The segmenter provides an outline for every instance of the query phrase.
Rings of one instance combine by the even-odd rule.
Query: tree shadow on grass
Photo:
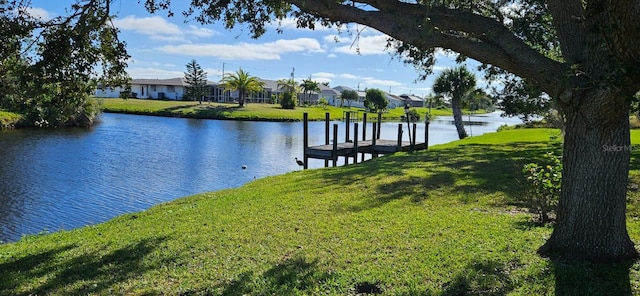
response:
[[[237,105],[223,106],[218,105],[214,106],[208,106],[204,108],[199,108],[194,110],[194,118],[205,118],[218,119],[227,118],[229,114],[234,113],[244,108]]]
[[[337,184],[346,185],[356,182],[368,182],[367,179],[381,180],[375,194],[363,204],[355,207],[354,210],[364,210],[377,207],[394,200],[410,197],[412,201],[417,202],[427,199],[440,191],[452,192],[463,198],[472,194],[481,192],[485,194],[502,193],[507,197],[499,203],[522,206],[524,186],[522,168],[526,163],[543,161],[545,152],[552,151],[559,154],[558,147],[546,145],[526,143],[511,143],[502,145],[469,144],[445,149],[432,150],[393,156],[386,156],[361,164],[365,169],[359,166],[351,166],[338,171],[328,171],[325,176]],[[406,174],[412,170],[420,170],[420,174]],[[383,181],[388,177],[394,181],[388,182]],[[459,202],[469,202],[464,199]]]
[[[555,295],[622,295],[633,295],[630,280],[630,269],[633,264],[631,262],[614,264],[590,264],[586,263],[568,264],[558,261],[553,261],[553,271],[555,275]]]
[[[250,271],[241,273],[237,278],[219,286],[207,288],[203,290],[198,290],[186,291],[183,295],[273,295],[288,295],[305,293],[303,291],[313,291],[320,288],[321,285],[329,280],[332,275],[319,269],[317,259],[310,262],[301,256],[295,256],[286,259],[260,274]]]
[[[153,251],[156,246],[164,240],[164,238],[154,238],[141,240],[105,254],[100,252],[86,252],[73,245],[64,246],[53,249],[0,264],[0,278],[2,278],[0,289],[1,294],[14,295],[37,295],[56,294],[83,295],[96,293],[101,294],[110,292],[109,288],[113,285],[127,280],[143,273],[149,268],[142,264],[144,257]],[[21,283],[33,285],[27,292],[19,292]]]
[[[441,295],[446,296],[469,295],[506,295],[517,287],[510,275],[512,270],[517,268],[521,265],[515,261],[506,263],[490,260],[471,263],[451,280],[443,285],[443,290]]]
[[[603,295],[632,295],[629,273],[631,264],[626,263],[602,265],[585,263],[573,264],[566,264],[556,261],[549,261],[550,268],[542,270],[538,273],[528,275],[524,282],[532,282],[532,286],[545,287],[544,283],[550,280],[552,275],[555,280],[554,295],[562,296]],[[513,277],[515,271],[523,266],[519,261],[503,262],[489,260],[470,264],[451,280],[443,285],[442,295],[448,296],[461,295],[505,295],[514,290],[523,282]],[[545,295],[550,294],[552,290],[550,286],[545,291],[527,291],[525,287],[522,292]]]

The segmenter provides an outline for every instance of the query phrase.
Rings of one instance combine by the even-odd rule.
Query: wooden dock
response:
[[[413,133],[411,133],[410,141],[402,141],[403,135],[402,123],[398,124],[398,135],[396,140],[391,140],[379,139],[379,134],[381,116],[378,116],[378,123],[373,125],[372,139],[366,141],[366,112],[363,117],[363,121],[362,140],[357,140],[358,136],[359,122],[350,122],[348,113],[345,121],[346,129],[345,142],[338,142],[338,124],[333,124],[333,140],[330,142],[329,123],[329,112],[325,117],[325,144],[321,145],[309,146],[308,139],[308,114],[304,112],[304,169],[308,169],[308,159],[320,159],[325,160],[325,167],[328,167],[330,160],[335,167],[339,157],[343,157],[346,165],[352,157],[353,163],[357,163],[359,154],[363,162],[365,158],[365,154],[370,154],[373,158],[383,154],[388,154],[403,151],[408,152],[428,149],[428,121],[426,122],[424,142],[420,143],[416,142],[416,123],[413,123]],[[354,139],[350,139],[350,125],[353,124]]]

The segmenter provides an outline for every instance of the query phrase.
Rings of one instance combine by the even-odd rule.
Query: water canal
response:
[[[102,114],[101,123],[90,129],[18,130],[0,132],[0,242],[14,241],[25,235],[68,229],[106,221],[120,214],[143,210],[157,204],[185,196],[239,186],[251,180],[301,169],[295,162],[294,157],[302,157],[303,135],[302,123],[253,122],[185,119],[115,114]],[[494,131],[503,124],[516,124],[520,120],[500,117],[497,113],[468,117],[472,125],[466,127],[474,135]],[[434,118],[430,126],[430,145],[456,140],[456,134],[451,118]],[[324,144],[324,122],[313,122],[309,125],[311,145]],[[383,139],[396,139],[397,123],[384,123],[381,130]],[[418,142],[423,142],[424,124],[418,124]],[[313,159],[309,164],[310,168],[322,167],[325,162]],[[344,133],[344,123],[339,123],[339,130]],[[342,133],[338,139],[345,139]]]

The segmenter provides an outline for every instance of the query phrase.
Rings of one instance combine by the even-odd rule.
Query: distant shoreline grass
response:
[[[18,125],[21,119],[22,119],[22,115],[16,113],[0,110],[0,130],[13,128],[17,125]]]
[[[309,113],[309,120],[325,120],[325,114],[329,111],[331,120],[342,120],[345,111],[359,112],[361,117],[364,110],[360,108],[345,108],[330,106],[326,108],[319,106],[299,106],[292,110],[284,109],[278,104],[250,103],[241,108],[238,104],[226,103],[212,103],[204,102],[200,104],[196,101],[174,101],[129,99],[125,100],[115,98],[113,99],[101,99],[104,112],[113,113],[124,113],[142,115],[207,119],[264,121],[301,121],[304,113]],[[383,114],[383,120],[399,120],[404,114],[404,108],[397,108]],[[431,116],[452,115],[451,109],[431,109]],[[429,108],[416,108],[423,120]],[[367,120],[375,120],[377,115],[369,112]],[[482,110],[475,113],[483,113]]]
[[[560,146],[550,141],[559,131],[548,129],[519,129],[487,134],[433,147],[426,151],[391,155],[349,166],[301,171],[256,180],[238,188],[200,194],[162,204],[145,211],[123,215],[108,222],[73,230],[26,237],[18,242],[0,245],[0,295],[74,295],[81,294],[104,295],[352,295],[374,291],[389,295],[628,295],[640,293],[640,264],[588,265],[568,265],[541,258],[534,253],[551,232],[551,228],[533,223],[533,217],[524,209],[521,170],[523,164],[541,159],[545,151],[560,152]],[[640,243],[640,192],[629,190],[628,231],[635,242]],[[630,184],[640,184],[640,152],[633,150]],[[640,131],[631,131],[633,144],[640,144]]]

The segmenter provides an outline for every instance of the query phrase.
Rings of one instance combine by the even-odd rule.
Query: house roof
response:
[[[337,86],[333,88],[335,90],[340,93],[342,93],[343,90],[353,90],[355,89],[345,86]]]
[[[325,95],[338,96],[342,93],[341,92],[334,88],[331,88],[323,84],[319,84],[320,92]]]
[[[186,82],[184,78],[171,78],[169,79],[132,79],[131,84],[144,85],[152,85],[173,86],[186,86],[190,85]],[[209,85],[218,85],[219,83],[211,81],[207,81],[208,86]]]
[[[412,101],[420,102],[424,102],[425,101],[424,99],[414,95],[403,94],[399,96],[401,97]]]
[[[184,82],[184,78],[172,78],[170,79],[133,79],[131,83],[133,84],[146,85],[160,85],[179,86],[183,86],[188,85]]]
[[[276,92],[280,92],[279,88],[278,87],[278,82],[275,80],[271,80],[263,79],[259,78],[259,81],[263,82],[265,85],[264,84],[264,89],[266,89],[270,90],[275,93]]]

